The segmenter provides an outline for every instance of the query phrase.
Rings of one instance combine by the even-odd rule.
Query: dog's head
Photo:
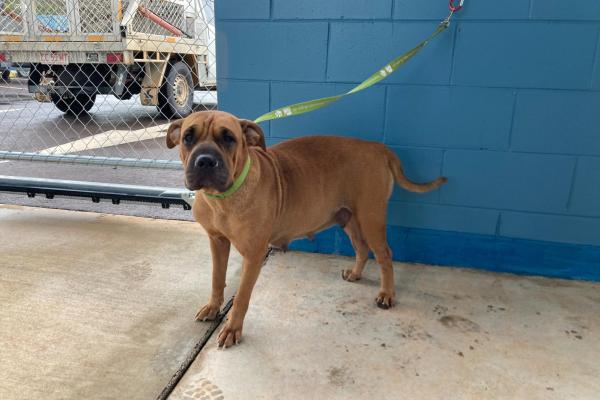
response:
[[[250,146],[258,146],[265,149],[264,135],[261,129],[256,123],[246,120],[241,120],[228,113],[216,111],[205,111],[194,113],[183,119],[172,122],[168,129],[166,139],[167,147],[171,148],[180,145],[180,157],[185,169],[185,185],[190,190],[198,190],[203,189],[213,193],[223,192],[229,188],[235,179],[242,171]]]

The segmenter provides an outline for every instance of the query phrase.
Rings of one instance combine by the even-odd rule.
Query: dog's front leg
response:
[[[241,339],[243,322],[248,308],[252,291],[264,262],[267,251],[267,247],[265,244],[264,249],[261,245],[257,250],[253,250],[250,255],[244,257],[240,285],[234,299],[233,306],[226,324],[220,332],[218,338],[218,346],[226,348],[238,343]]]
[[[226,285],[226,277],[227,267],[231,243],[225,236],[209,235],[212,260],[212,292],[208,303],[199,310],[196,315],[196,320],[203,321],[210,320],[214,320],[219,312],[224,299],[224,289]]]

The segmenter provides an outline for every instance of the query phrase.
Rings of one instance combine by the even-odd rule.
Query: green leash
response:
[[[373,74],[361,83],[347,92],[339,95],[321,98],[304,102],[289,105],[266,113],[257,118],[254,122],[258,123],[270,120],[286,118],[292,116],[298,115],[323,108],[345,97],[366,89],[383,80],[393,73],[406,62],[413,57],[435,37],[449,26],[449,19],[445,19],[429,37],[421,42],[415,47],[396,58],[384,66],[377,72]]]

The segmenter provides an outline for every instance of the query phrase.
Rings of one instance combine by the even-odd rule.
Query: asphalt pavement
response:
[[[82,154],[109,157],[178,160],[178,151],[166,149],[164,133],[169,121],[159,114],[155,107],[142,106],[137,95],[128,100],[119,100],[112,96],[98,96],[95,104],[88,115],[76,117],[65,115],[54,107],[52,103],[39,103],[28,93],[25,79],[17,78],[7,82],[0,81],[0,151],[41,152],[60,154]],[[121,167],[115,167],[0,160],[0,175],[85,181],[180,188],[184,187],[182,171]],[[60,198],[46,199],[41,196],[30,198],[23,194],[0,193],[0,203],[25,205],[172,219],[191,219],[191,213],[174,206],[164,211],[159,205],[149,205],[136,203],[113,205],[108,201],[96,203],[86,199]],[[194,101],[196,110],[216,108],[216,92],[195,92]]]

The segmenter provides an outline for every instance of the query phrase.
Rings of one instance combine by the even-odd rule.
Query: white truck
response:
[[[111,94],[122,100],[138,94],[142,104],[155,106],[168,117],[183,117],[192,112],[194,90],[216,90],[213,12],[212,0],[0,0],[0,60],[16,64],[27,63],[31,65],[28,86],[38,101],[51,101],[63,112],[76,115],[90,111],[98,94]]]

